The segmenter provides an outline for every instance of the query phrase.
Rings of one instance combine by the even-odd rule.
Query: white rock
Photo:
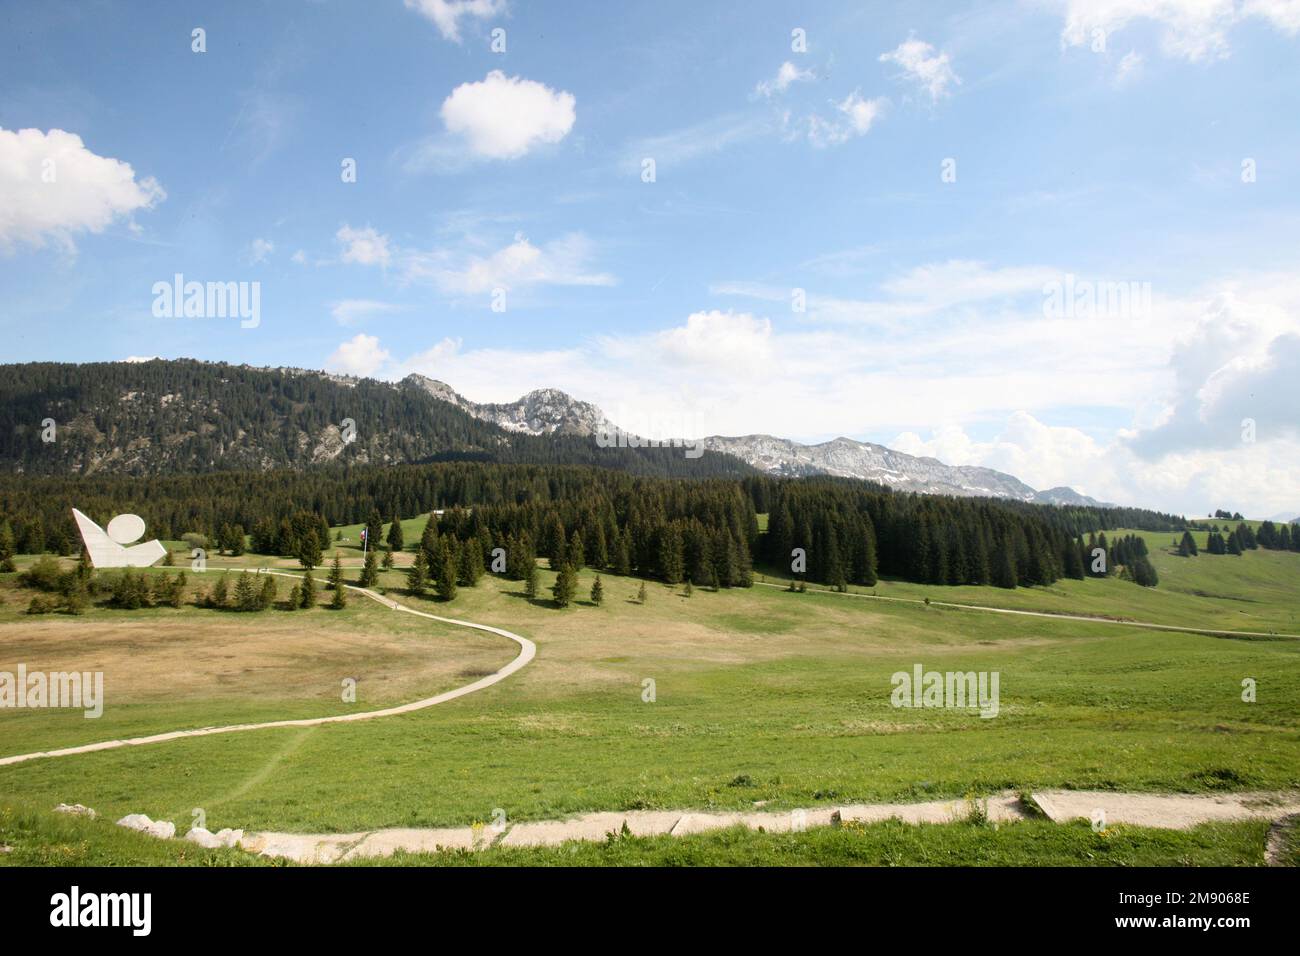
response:
[[[205,848],[235,847],[243,838],[243,831],[226,828],[214,834],[202,827],[193,827],[184,838]]]
[[[65,803],[61,803],[54,808],[54,812],[76,815],[83,815],[93,819],[97,816],[96,811],[80,804],[69,805]]]
[[[175,825],[169,821],[153,821],[145,814],[130,814],[117,821],[117,825],[122,826],[162,839],[172,839],[175,835]]]

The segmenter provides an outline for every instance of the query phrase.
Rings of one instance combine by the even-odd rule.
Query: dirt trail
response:
[[[351,585],[344,586],[359,592],[393,610],[416,615],[443,623],[489,632],[512,640],[520,646],[520,653],[503,667],[491,674],[467,685],[427,698],[379,710],[322,717],[241,724],[176,731],[140,737],[113,740],[66,748],[0,757],[0,766],[20,763],[40,758],[55,757],[157,743],[184,738],[276,728],[305,727],[373,719],[418,711],[479,691],[504,679],[528,664],[536,655],[536,646],[531,640],[504,629],[482,624],[437,616],[407,607],[372,590]],[[300,575],[258,568],[255,572],[300,579]]]
[[[810,593],[825,593],[855,598],[1013,615],[1026,616],[1056,620],[1064,620],[1117,625],[1165,631],[1229,637],[1268,637],[1300,640],[1300,635],[1273,632],[1245,631],[1191,627],[1064,613],[1034,611],[935,601],[850,592],[840,592],[827,589],[812,589]],[[753,582],[757,586],[788,590],[788,586],[767,582]]]
[[[588,813],[565,820],[520,823],[496,828],[389,829],[343,834],[249,833],[240,844],[246,851],[308,863],[328,863],[391,855],[394,851],[429,852],[441,849],[484,849],[490,846],[554,846],[569,840],[600,841],[626,827],[635,836],[692,834],[737,825],[779,833],[846,822],[877,822],[895,818],[908,823],[946,823],[969,817],[977,804],[966,799],[907,804],[857,804],[801,810],[718,813],[701,811],[641,811]],[[1033,801],[1044,815],[1058,824],[1084,817],[1104,827],[1123,824],[1172,829],[1186,829],[1205,822],[1256,819],[1277,820],[1300,811],[1300,793],[1252,793],[1213,795],[1175,795],[1086,791],[1046,791],[1034,794]],[[1007,792],[979,800],[978,806],[994,823],[1026,819],[1032,815],[1015,793]]]

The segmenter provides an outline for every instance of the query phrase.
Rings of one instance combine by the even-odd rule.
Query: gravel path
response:
[[[36,759],[63,756],[158,743],[185,738],[277,728],[304,727],[373,719],[418,711],[479,691],[504,679],[528,664],[536,655],[536,646],[531,640],[504,629],[462,620],[442,617],[409,608],[371,590],[351,585],[344,585],[351,590],[357,591],[393,610],[416,615],[443,623],[484,631],[512,640],[520,646],[520,653],[499,670],[474,682],[431,697],[384,709],[324,717],[252,723],[174,731],[147,736],[114,740],[66,748],[0,757],[0,766],[20,763]],[[257,568],[257,572],[299,579],[300,575]]]

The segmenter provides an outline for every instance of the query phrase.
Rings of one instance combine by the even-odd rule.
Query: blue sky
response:
[[[483,402],[550,385],[599,403],[614,420],[647,434],[772,433],[812,442],[842,435],[1010,471],[1037,487],[1066,483],[1103,498],[1195,513],[1226,506],[1263,514],[1300,511],[1300,279],[1296,272],[1300,206],[1300,4],[1294,0],[1048,0],[994,4],[532,3],[503,0],[376,0],[369,2],[0,4],[0,271],[4,360],[93,361],[155,355],[324,368],[393,379],[420,370]],[[155,316],[153,285],[179,273],[188,281],[259,283],[260,321]],[[1133,300],[1052,313],[1048,289],[1135,289]]]

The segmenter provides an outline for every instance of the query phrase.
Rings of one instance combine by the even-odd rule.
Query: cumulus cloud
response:
[[[387,364],[391,359],[391,354],[381,346],[378,337],[360,333],[351,339],[342,343],[338,347],[326,360],[326,369],[364,377],[372,376]]]
[[[772,347],[772,326],[769,319],[756,317],[751,314],[710,310],[689,314],[685,325],[660,332],[652,340],[663,361],[699,365],[714,365],[722,358],[735,369],[758,371],[768,367],[774,358]]]
[[[1193,328],[1176,343],[1170,361],[1175,377],[1175,389],[1166,414],[1156,426],[1135,433],[1128,442],[1135,452],[1147,459],[1199,449],[1236,447],[1246,442],[1300,438],[1300,323],[1277,335],[1238,307],[1231,296],[1225,295],[1207,308]]]
[[[783,92],[794,83],[812,80],[814,76],[813,71],[800,69],[788,60],[781,64],[774,78],[759,82],[755,89],[755,95],[767,97]]]
[[[47,133],[37,129],[10,130],[0,129],[0,250],[11,251],[18,243],[40,248],[50,241],[74,252],[74,237],[80,233],[102,233],[111,223],[164,200],[166,193],[153,177],[138,178],[127,162],[97,155],[85,146],[79,135],[54,128]]]
[[[588,264],[593,257],[593,247],[589,238],[577,233],[569,234],[537,247],[520,232],[511,243],[488,255],[464,255],[445,249],[423,252],[413,251],[404,256],[404,277],[410,281],[431,281],[443,292],[455,295],[468,295],[535,285],[586,286],[608,286],[616,283],[616,278],[607,273],[591,271]]]
[[[475,156],[491,159],[513,159],[523,156],[538,145],[557,143],[569,133],[575,123],[575,98],[571,93],[553,90],[541,83],[519,77],[507,77],[503,72],[493,70],[481,81],[464,83],[454,89],[442,104],[441,117],[448,132],[462,138]]]
[[[879,55],[880,62],[893,63],[902,69],[904,77],[926,92],[934,102],[948,95],[951,87],[961,82],[953,70],[948,53],[939,53],[930,43],[914,38],[909,38],[892,51]]]
[[[841,144],[859,136],[865,135],[882,113],[887,103],[884,98],[865,99],[856,90],[834,105],[838,115],[827,118],[815,113],[807,117],[806,134],[812,146],[823,147]]]
[[[1221,59],[1229,55],[1228,34],[1232,28],[1250,18],[1262,20],[1287,35],[1294,36],[1300,31],[1300,4],[1293,0],[1247,0],[1243,3],[1232,0],[1064,0],[1065,22],[1061,36],[1061,45],[1068,47],[1092,44],[1097,35],[1108,35],[1122,30],[1135,20],[1146,20],[1159,24],[1161,29],[1160,46],[1167,56],[1193,61]]]
[[[480,20],[489,19],[505,12],[507,7],[506,0],[405,0],[405,6],[418,12],[436,25],[444,38],[457,43],[461,43],[460,23],[461,19]]]
[[[601,406],[613,420],[655,437],[767,433],[812,442],[844,435],[959,464],[981,465],[1013,474],[1039,490],[1064,484],[1101,500],[1193,514],[1225,506],[1255,516],[1300,509],[1300,438],[1295,422],[1300,372],[1300,282],[1290,273],[1252,275],[1216,282],[1181,299],[1155,295],[1150,313],[1140,320],[1050,316],[1042,308],[1042,277],[1063,272],[1038,266],[997,266],[957,260],[918,266],[879,283],[871,308],[897,311],[897,322],[867,325],[807,320],[835,300],[809,289],[809,314],[791,317],[789,287],[735,284],[711,290],[716,295],[746,294],[759,305],[733,309],[702,307],[654,329],[593,336],[556,348],[473,347],[449,338],[382,366],[388,378],[417,370],[441,379],[477,401],[508,401],[533,388],[553,386]],[[1257,442],[1240,441],[1242,417],[1257,421]],[[641,422],[676,423],[652,429]]]
[[[342,246],[341,258],[343,262],[388,267],[391,256],[388,237],[369,226],[357,230],[345,224],[336,232],[336,240]]]

